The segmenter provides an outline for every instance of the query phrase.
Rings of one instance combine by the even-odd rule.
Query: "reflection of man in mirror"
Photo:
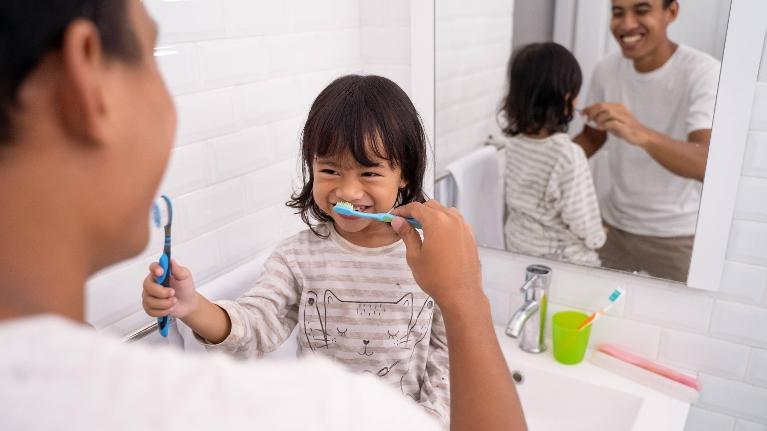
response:
[[[583,113],[589,122],[574,140],[582,146],[589,157],[603,147],[608,150],[609,189],[602,203],[602,214],[608,228],[607,241],[599,253],[604,267],[645,273],[684,282],[687,277],[708,151],[720,63],[709,55],[668,39],[667,29],[679,14],[678,0],[612,0],[611,31],[622,51],[606,57],[595,68]]]

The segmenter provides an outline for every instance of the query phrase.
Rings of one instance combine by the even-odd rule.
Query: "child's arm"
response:
[[[450,421],[450,396],[449,373],[449,359],[447,341],[443,317],[439,307],[435,305],[435,311],[433,316],[426,368],[426,375],[421,386],[419,404],[436,415],[443,426],[448,429]]]
[[[208,310],[199,314],[199,320],[183,320],[192,328],[208,350],[219,350],[245,357],[258,356],[263,353],[275,350],[288,338],[297,324],[300,295],[300,287],[288,264],[288,259],[279,246],[265,262],[263,271],[254,287],[235,300],[221,300],[209,303]],[[216,308],[227,318],[228,328],[224,337],[212,339],[205,334],[221,335],[222,326],[215,327],[209,322],[203,321],[217,313]],[[195,327],[205,326],[206,332],[198,331]],[[217,324],[221,323],[221,319],[216,319]]]
[[[557,185],[560,189],[562,200],[562,219],[568,225],[571,232],[584,241],[585,245],[591,249],[598,249],[604,244],[606,237],[603,226],[596,193],[588,162],[581,148],[573,145],[573,155],[572,159],[563,158],[563,163],[557,165],[559,180]]]

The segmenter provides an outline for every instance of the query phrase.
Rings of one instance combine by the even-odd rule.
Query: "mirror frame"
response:
[[[724,268],[739,183],[742,173],[742,169],[762,53],[766,47],[767,21],[763,19],[767,14],[767,3],[762,0],[732,0],[726,35],[707,164],[687,285],[694,288],[712,291],[718,291]]]

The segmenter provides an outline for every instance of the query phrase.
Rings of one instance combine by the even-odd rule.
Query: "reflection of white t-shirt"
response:
[[[642,124],[676,140],[686,141],[690,132],[712,127],[714,109],[720,66],[719,60],[685,45],[680,45],[668,61],[658,69],[647,73],[638,73],[631,62],[617,53],[604,58],[595,68],[586,105],[602,102],[622,102]],[[603,203],[602,216],[609,224],[634,234],[666,237],[694,235],[702,186],[701,182],[675,175],[656,161],[644,150],[609,134],[605,148],[608,152],[609,187]]]
[[[237,362],[224,356],[183,354],[170,348],[151,348],[127,344],[57,317],[43,316],[0,322],[0,406],[0,430],[184,430],[248,429],[259,430],[338,430],[365,429],[385,430],[400,429],[437,430],[440,426],[413,402],[370,376],[353,375],[321,359],[281,362]]]

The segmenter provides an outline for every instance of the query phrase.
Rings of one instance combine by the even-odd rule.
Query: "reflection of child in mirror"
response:
[[[510,138],[506,144],[505,188],[504,192],[507,216],[504,227],[505,243],[508,250],[535,256],[555,258],[577,263],[597,266],[601,263],[595,250],[604,245],[605,237],[593,182],[587,159],[581,147],[574,143],[565,132],[573,117],[575,102],[582,83],[581,70],[574,56],[565,48],[555,43],[538,43],[525,46],[512,56],[508,69],[508,92],[501,109],[504,118],[503,131]]]
[[[189,270],[173,263],[171,289],[165,289],[153,282],[151,274],[144,282],[144,308],[151,316],[173,315],[189,326],[208,350],[223,351],[247,358],[277,349],[298,325],[299,354],[315,353],[333,359],[357,371],[369,373],[397,387],[437,417],[446,427],[449,423],[449,376],[446,337],[441,312],[432,299],[418,287],[406,262],[404,244],[389,224],[367,219],[340,215],[330,209],[339,201],[350,202],[358,212],[387,212],[399,205],[425,200],[422,188],[426,162],[426,141],[420,118],[405,92],[385,77],[349,75],[336,79],[318,95],[311,108],[302,134],[303,187],[293,195],[287,205],[295,209],[309,228],[281,242],[265,263],[264,272],[252,288],[235,301],[210,302],[196,291]],[[154,275],[158,267],[149,268]]]

